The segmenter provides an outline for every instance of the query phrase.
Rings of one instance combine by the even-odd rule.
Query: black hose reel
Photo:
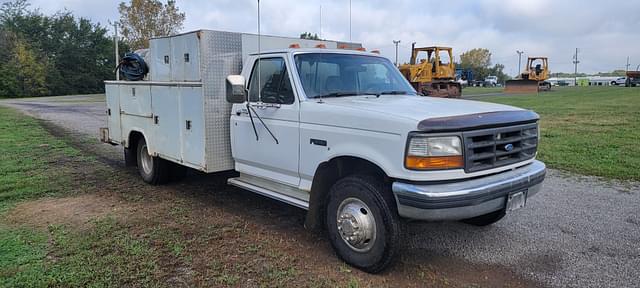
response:
[[[143,80],[145,76],[149,71],[147,64],[144,60],[140,55],[135,53],[129,52],[122,58],[116,68],[119,72],[121,77],[129,81],[136,81]]]

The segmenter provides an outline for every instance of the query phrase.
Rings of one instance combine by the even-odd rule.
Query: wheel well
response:
[[[309,207],[305,222],[305,227],[312,230],[319,230],[323,228],[326,202],[328,193],[334,183],[338,180],[344,177],[355,174],[362,174],[371,175],[378,179],[382,179],[385,183],[389,182],[389,178],[383,170],[375,164],[367,160],[361,158],[345,156],[334,158],[329,161],[321,163],[318,167],[314,176],[310,194]]]
[[[131,131],[128,138],[127,143],[126,143],[128,147],[125,147],[125,165],[128,166],[137,166],[137,146],[140,139],[145,139],[143,134],[141,132],[135,131]]]

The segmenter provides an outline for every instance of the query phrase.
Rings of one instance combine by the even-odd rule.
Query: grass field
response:
[[[474,99],[506,104],[534,110],[541,116],[541,138],[539,157],[551,167],[567,170],[583,174],[628,180],[640,180],[640,89],[619,87],[568,87],[566,88],[555,88],[550,92],[535,95],[491,96]]]
[[[504,89],[503,87],[466,87],[462,89],[462,92],[463,96],[477,95],[490,94],[498,93],[502,93]]]
[[[8,108],[0,107],[0,287],[45,287],[49,286],[80,287],[89,285],[98,287],[119,286],[128,280],[149,277],[153,274],[154,263],[148,243],[133,238],[110,217],[98,218],[91,220],[95,228],[79,232],[69,225],[46,225],[47,219],[41,219],[44,227],[40,229],[5,219],[7,213],[18,204],[44,197],[48,198],[74,195],[82,190],[71,182],[76,181],[82,183],[84,189],[91,189],[94,184],[77,171],[78,165],[96,166],[94,158],[86,156],[63,141],[51,135],[33,119]],[[90,169],[92,176],[101,175],[99,169]],[[36,215],[45,211],[35,211]]]

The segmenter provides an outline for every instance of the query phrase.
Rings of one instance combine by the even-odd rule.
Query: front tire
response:
[[[393,261],[397,253],[400,230],[399,221],[391,192],[386,188],[382,182],[371,176],[355,175],[340,179],[331,187],[327,209],[326,220],[329,239],[335,252],[343,261],[368,273],[378,273],[388,267]]]
[[[139,139],[137,147],[137,161],[138,171],[143,180],[148,183],[153,185],[157,185],[167,183],[169,179],[170,163],[165,160],[158,157],[153,156],[149,154],[148,147],[144,139]]]

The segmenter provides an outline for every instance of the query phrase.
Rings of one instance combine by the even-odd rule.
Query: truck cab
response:
[[[228,183],[308,209],[307,225],[326,228],[336,252],[350,264],[370,272],[380,271],[390,262],[400,241],[398,223],[401,218],[430,221],[462,221],[477,225],[488,225],[499,220],[508,212],[523,207],[527,199],[538,192],[545,175],[545,165],[535,159],[538,141],[538,115],[534,112],[503,105],[461,100],[420,97],[388,59],[367,52],[323,49],[284,49],[250,55],[241,74],[227,77],[227,100],[232,103],[230,126],[233,160],[240,177],[230,179]]]

